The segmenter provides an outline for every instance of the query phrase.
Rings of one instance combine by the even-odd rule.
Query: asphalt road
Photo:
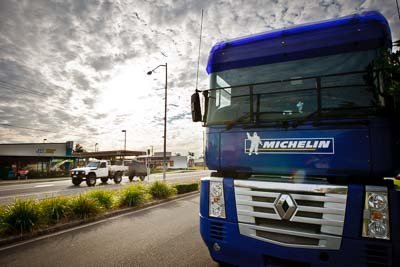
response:
[[[199,234],[199,196],[195,195],[131,213],[65,231],[9,247],[0,248],[0,266],[80,266],[189,266],[193,267],[200,266],[218,266],[211,258]]]
[[[98,179],[95,187],[88,187],[84,181],[79,187],[72,185],[71,179],[49,182],[45,182],[24,184],[4,185],[0,186],[0,205],[4,205],[13,202],[15,198],[22,198],[39,199],[56,196],[65,195],[71,195],[78,194],[85,191],[101,188],[103,189],[112,190],[120,189],[129,184],[136,183],[134,182],[130,182],[127,176],[124,176],[121,184],[116,184],[111,180],[106,184],[102,184],[100,180]],[[174,183],[179,182],[197,181],[201,178],[209,175],[211,171],[194,171],[196,172],[173,173],[167,173],[166,181]],[[156,180],[162,180],[162,174],[153,174],[148,177],[146,177],[145,182],[152,182]]]

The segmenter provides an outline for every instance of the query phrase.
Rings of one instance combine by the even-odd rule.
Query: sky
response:
[[[159,65],[167,63],[168,71],[167,151],[186,155],[190,150],[197,157],[202,155],[204,129],[201,124],[191,122],[190,97],[195,90],[198,58],[201,14],[203,8],[204,14],[198,89],[208,89],[208,77],[205,70],[210,49],[216,43],[220,41],[291,26],[339,17],[369,10],[378,10],[388,19],[391,28],[393,40],[400,40],[400,23],[395,0],[200,0],[54,0],[22,0],[18,1],[0,0],[0,143],[31,143],[42,142],[45,138],[50,143],[73,141],[80,144],[88,151],[94,151],[96,142],[99,150],[115,150],[124,148],[124,134],[121,130],[126,130],[127,150],[145,150],[151,146],[157,151],[162,151],[163,147],[165,67],[159,67],[150,77],[146,73]]]

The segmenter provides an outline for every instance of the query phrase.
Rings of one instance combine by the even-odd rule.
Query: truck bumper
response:
[[[207,217],[200,216],[200,227],[201,235],[209,250],[211,256],[215,261],[228,263],[237,266],[345,266],[400,266],[400,242],[396,242],[366,239],[352,239],[343,237],[340,250],[328,250],[296,248],[282,246],[254,239],[240,234],[237,224],[217,219],[211,219]]]

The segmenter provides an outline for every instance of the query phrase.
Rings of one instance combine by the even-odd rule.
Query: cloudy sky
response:
[[[162,151],[163,138],[164,90],[165,68],[159,68],[150,77],[146,73],[158,65],[168,63],[168,133],[167,150],[184,154],[192,150],[198,157],[202,152],[203,129],[200,124],[191,122],[190,97],[195,88],[201,13],[204,9],[203,35],[199,79],[199,88],[208,88],[207,75],[205,71],[208,53],[213,44],[219,41],[303,23],[333,18],[369,10],[378,10],[389,20],[394,41],[400,39],[400,24],[395,0],[185,0],[53,0],[22,0],[18,1],[0,0],[0,143],[42,142],[44,138],[51,142],[64,142],[70,140],[81,144],[89,151],[93,151],[96,142],[101,150],[122,149],[124,141],[123,129],[127,129],[127,150],[143,150],[152,145],[156,151]]]

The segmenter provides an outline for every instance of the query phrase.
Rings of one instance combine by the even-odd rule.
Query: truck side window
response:
[[[103,162],[100,164],[100,168],[106,168],[106,164],[107,163]]]
[[[216,93],[217,104],[217,108],[220,109],[224,107],[232,105],[231,104],[231,89],[229,88],[224,88],[226,89],[217,90]],[[217,82],[216,80],[217,86],[218,87],[229,87],[230,85],[224,80],[221,77],[217,76]]]

